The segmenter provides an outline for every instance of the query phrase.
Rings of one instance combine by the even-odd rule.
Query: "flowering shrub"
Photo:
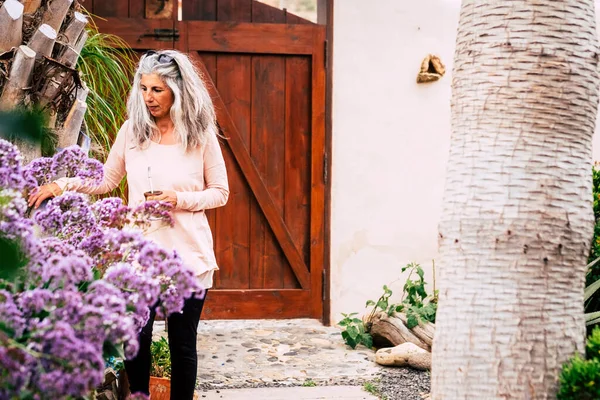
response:
[[[168,205],[152,201],[136,208],[125,206],[120,199],[108,198],[91,204],[85,195],[68,192],[53,199],[31,219],[25,217],[27,209],[24,193],[61,175],[99,183],[102,179],[102,166],[96,161],[90,160],[76,147],[65,149],[52,158],[40,158],[23,169],[18,149],[9,143],[0,139],[0,241],[14,256],[2,259],[0,268],[0,312],[0,399],[32,399],[39,398],[68,399],[88,396],[102,381],[105,361],[113,356],[134,357],[138,348],[137,335],[148,319],[150,307],[159,304],[156,313],[160,316],[181,311],[185,299],[195,292],[202,292],[192,272],[184,267],[181,259],[175,252],[166,250],[144,237],[140,229],[145,229],[150,216],[171,224]]]

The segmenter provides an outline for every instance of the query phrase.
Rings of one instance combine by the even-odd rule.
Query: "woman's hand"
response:
[[[146,199],[149,201],[160,201],[169,203],[174,207],[176,206],[177,202],[177,197],[175,191],[165,190],[160,195],[154,196],[150,196]]]
[[[35,210],[39,207],[44,200],[55,197],[61,194],[61,190],[59,186],[55,183],[51,183],[39,187],[36,191],[29,195],[28,202],[28,206],[30,207],[34,206]]]

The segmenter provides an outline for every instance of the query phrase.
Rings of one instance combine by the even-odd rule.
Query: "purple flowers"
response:
[[[66,395],[78,397],[87,392],[102,380],[104,363],[102,356],[96,345],[80,337],[75,329],[68,323],[61,321],[57,321],[46,330],[38,330],[31,339],[30,346],[33,350],[44,355],[41,359],[42,370],[31,377],[36,387],[49,398],[61,398]],[[66,366],[63,360],[69,360]]]
[[[10,143],[4,140],[0,140],[0,188],[9,188],[17,190],[22,190],[25,185],[25,180],[22,173],[21,163],[22,159],[17,147]]]
[[[88,158],[79,146],[74,145],[64,149],[51,158],[39,158],[29,163],[23,170],[23,179],[33,184],[27,186],[29,189],[49,183],[54,179],[61,177],[77,177],[88,181],[93,184],[100,184],[103,179],[103,166],[99,161]],[[0,147],[0,157],[2,157],[1,151]]]
[[[122,200],[118,198],[107,198],[98,201],[92,205],[92,209],[97,219],[98,224],[104,227],[122,229],[128,226],[142,229],[149,228],[151,220],[159,220],[173,227],[173,220],[170,213],[172,206],[168,203],[153,201],[146,202],[135,208],[131,208],[123,204]]]
[[[40,227],[48,234],[63,238],[69,243],[76,246],[83,240],[97,230],[95,217],[89,205],[87,198],[82,194],[71,192],[66,193],[49,201],[46,207],[35,215],[35,220]]]
[[[19,152],[11,143],[0,140],[0,232],[3,238],[20,244],[26,264],[10,282],[0,279],[0,370],[11,373],[0,373],[0,399],[17,397],[22,393],[30,393],[30,398],[77,398],[87,396],[103,379],[105,349],[111,348],[132,358],[138,351],[137,334],[149,317],[149,307],[160,304],[157,313],[163,315],[181,311],[185,298],[202,291],[193,273],[184,266],[181,259],[175,252],[166,250],[144,237],[139,229],[145,227],[150,217],[158,217],[170,224],[169,206],[154,201],[133,209],[123,204],[120,199],[103,199],[91,205],[86,195],[68,192],[51,200],[34,218],[35,222],[25,217],[26,205],[22,191],[49,181],[58,175],[75,176],[97,182],[102,176],[101,166],[96,160],[90,160],[76,147],[66,149],[52,158],[35,160],[23,169]]]

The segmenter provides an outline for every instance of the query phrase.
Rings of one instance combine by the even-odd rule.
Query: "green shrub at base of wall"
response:
[[[583,359],[579,354],[572,358],[568,363],[563,366],[559,379],[560,385],[557,400],[596,400],[600,399],[600,327],[595,327],[587,339],[586,348],[586,359]]]
[[[560,400],[595,400],[600,399],[600,361],[595,359],[589,360],[584,360],[577,354],[570,362],[564,365],[559,379],[560,385],[559,391],[557,397]]]

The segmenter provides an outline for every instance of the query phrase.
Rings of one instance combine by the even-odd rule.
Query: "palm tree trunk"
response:
[[[555,399],[558,372],[564,362],[575,353],[584,351],[583,289],[586,262],[594,225],[591,194],[592,136],[594,132],[598,100],[598,48],[593,0],[566,0],[562,1],[518,0],[499,2],[463,0],[458,32],[453,79],[451,148],[447,172],[444,206],[439,228],[440,256],[440,296],[433,350],[432,399],[437,400],[486,399]]]

